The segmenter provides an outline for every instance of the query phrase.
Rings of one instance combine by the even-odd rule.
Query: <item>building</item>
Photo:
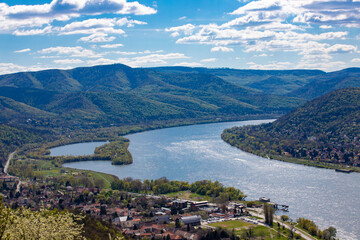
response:
[[[184,225],[197,226],[201,224],[201,216],[197,215],[193,215],[195,216],[187,216],[181,217],[180,222],[182,222]]]
[[[156,215],[155,218],[155,222],[157,223],[166,224],[170,223],[170,215],[166,214],[158,214],[160,215]]]
[[[262,197],[258,199],[260,200],[258,201],[263,202],[270,202],[270,199],[268,198]]]
[[[178,209],[183,209],[187,207],[188,201],[184,200],[176,200],[172,202],[172,206],[174,206]]]

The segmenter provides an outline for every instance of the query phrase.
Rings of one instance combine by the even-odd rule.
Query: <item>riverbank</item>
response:
[[[257,156],[265,158],[269,160],[273,160],[292,163],[307,166],[319,168],[331,169],[335,170],[344,170],[346,171],[343,171],[348,173],[349,170],[351,172],[360,173],[360,167],[346,166],[336,164],[320,162],[316,162],[308,160],[295,158],[276,155],[271,155],[264,153],[260,153],[257,151],[251,151],[251,150],[247,148],[245,149],[239,146],[235,146],[229,143],[225,140],[223,138],[224,142],[225,142],[232,146],[241,150]],[[338,172],[343,172],[341,171],[337,171]]]
[[[242,144],[242,142],[234,140],[229,132],[232,129],[225,129],[221,135],[222,140],[228,144],[243,151],[271,160],[276,160],[286,162],[319,168],[323,168],[337,170],[344,170],[344,172],[350,171],[351,172],[356,172],[360,173],[360,167],[348,166],[349,165],[336,164],[325,162],[316,161],[304,159],[296,158],[288,156],[273,154],[269,153],[270,149],[266,149],[267,152],[253,149],[251,146]],[[257,141],[254,138],[253,141]]]

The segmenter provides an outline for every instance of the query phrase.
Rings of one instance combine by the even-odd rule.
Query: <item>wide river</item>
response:
[[[219,123],[170,128],[139,133],[126,136],[131,142],[129,149],[133,157],[134,163],[126,166],[113,166],[110,162],[102,161],[79,162],[64,164],[68,167],[98,171],[115,175],[120,178],[129,177],[140,179],[156,179],[164,176],[171,180],[183,180],[191,182],[204,179],[217,180],[227,186],[233,186],[242,190],[247,196],[248,200],[257,199],[262,196],[270,198],[273,202],[290,205],[288,215],[295,220],[299,217],[309,218],[315,222],[322,228],[333,226],[337,228],[339,238],[344,239],[360,239],[360,174],[356,173],[347,174],[336,172],[332,170],[310,167],[262,158],[242,151],[227,144],[221,140],[220,136],[223,130],[235,126],[251,125],[269,122],[270,120],[248,121]],[[63,148],[61,152],[65,155],[72,153]]]

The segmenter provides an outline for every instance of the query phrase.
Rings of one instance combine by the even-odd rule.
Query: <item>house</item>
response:
[[[178,209],[182,209],[187,207],[188,201],[184,200],[176,200],[172,202],[172,206],[174,206]]]
[[[162,214],[160,215],[156,215],[155,218],[155,222],[158,223],[162,223],[166,224],[170,222],[170,215],[166,214]]]
[[[184,225],[197,226],[201,224],[201,216],[197,215],[193,215],[195,216],[187,216],[181,217],[180,222],[182,222]]]

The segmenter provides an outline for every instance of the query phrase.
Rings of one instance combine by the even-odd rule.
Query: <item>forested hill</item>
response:
[[[50,70],[9,74],[0,76],[0,149],[0,162],[4,162],[10,152],[25,144],[43,141],[53,140],[54,136],[68,135],[68,132],[90,129],[104,129],[110,127],[119,127],[123,129],[146,129],[203,122],[222,121],[271,117],[277,116],[289,111],[305,100],[283,96],[265,95],[234,84],[210,74],[185,73],[168,73],[158,72],[150,69],[134,68],[119,64],[101,66],[76,68],[68,70]],[[8,130],[15,134],[7,134]]]
[[[323,95],[326,93],[339,89],[350,87],[360,87],[360,68],[349,68],[340,71],[332,72],[322,75],[317,76],[315,80],[310,82],[306,85],[288,94],[288,96],[293,96],[310,100]]]
[[[265,95],[234,84],[213,75],[201,74],[163,73],[148,69],[134,68],[119,64],[79,68],[68,70],[50,70],[10,74],[0,76],[0,96],[4,97],[0,105],[6,102],[11,103],[3,107],[14,116],[10,119],[6,118],[7,114],[1,118],[3,122],[10,121],[16,123],[17,119],[24,122],[24,118],[34,119],[46,125],[45,121],[60,126],[64,124],[74,125],[78,127],[99,127],[130,124],[149,123],[156,121],[184,121],[188,120],[209,121],[216,119],[226,120],[237,119],[245,115],[284,114],[305,101],[304,100],[283,96]],[[17,110],[11,109],[12,105]]]
[[[318,70],[259,70],[241,69],[219,68],[205,68],[197,67],[193,68],[189,67],[158,67],[151,69],[158,71],[168,73],[186,73],[209,74],[222,78],[222,79],[247,88],[266,94],[271,94],[282,95],[287,94],[300,88],[317,79],[327,74],[325,72]]]
[[[334,91],[305,104],[272,123],[258,126],[250,126],[239,128],[235,127],[224,131],[222,137],[225,141],[246,151],[261,155],[279,159],[288,160],[292,158],[304,159],[310,163],[321,165],[328,163],[343,164],[360,167],[360,163],[359,159],[360,153],[360,88],[347,88]]]

